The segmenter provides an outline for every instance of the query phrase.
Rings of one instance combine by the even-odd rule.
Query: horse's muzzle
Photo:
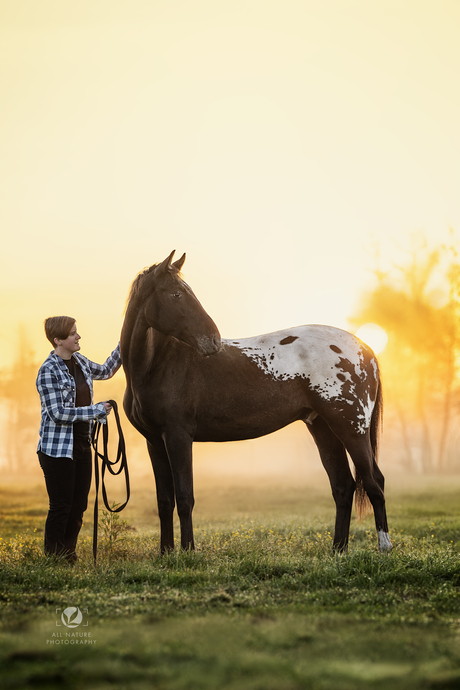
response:
[[[207,337],[203,336],[197,340],[197,348],[199,353],[204,356],[210,356],[216,354],[220,351],[222,346],[220,334],[219,336],[218,334],[211,337]]]

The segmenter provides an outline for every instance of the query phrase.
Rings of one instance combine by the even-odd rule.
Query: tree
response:
[[[38,364],[23,327],[19,326],[18,343],[16,360],[11,368],[2,372],[2,385],[0,389],[0,397],[7,403],[7,429],[6,442],[8,469],[14,472],[26,471],[31,461],[31,455],[34,451],[38,438],[38,430],[40,418],[40,407],[39,398],[35,386],[35,381],[38,369]]]
[[[351,322],[357,325],[370,320],[386,330],[389,337],[388,346],[380,358],[384,376],[387,404],[393,419],[399,426],[407,464],[422,470],[443,469],[448,463],[447,452],[453,417],[458,411],[460,336],[459,318],[460,300],[460,268],[455,244],[430,249],[425,241],[419,239],[409,254],[409,261],[401,266],[395,266],[387,272],[375,271],[376,284],[373,290],[365,295]]]

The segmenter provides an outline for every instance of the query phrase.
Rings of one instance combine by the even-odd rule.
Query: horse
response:
[[[355,336],[343,330],[323,325],[306,325],[248,338],[230,340],[222,339],[216,325],[203,308],[181,274],[186,255],[173,262],[174,250],[166,259],[142,271],[133,282],[128,296],[120,343],[122,360],[127,383],[123,404],[128,420],[145,437],[155,478],[161,535],[160,546],[162,554],[174,549],[173,512],[177,505],[183,549],[194,549],[192,514],[194,503],[192,457],[193,442],[222,442],[256,438],[278,430],[298,420],[304,421],[315,442],[329,479],[336,508],[333,548],[339,552],[347,550],[354,493],[359,511],[367,500],[372,504],[380,551],[389,551],[392,547],[388,532],[384,493],[384,477],[377,464],[378,438],[383,406],[379,366],[374,352]],[[356,480],[350,469],[347,452],[355,466]]]

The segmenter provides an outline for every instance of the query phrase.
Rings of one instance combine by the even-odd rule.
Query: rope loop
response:
[[[95,422],[93,426],[91,443],[94,450],[95,492],[94,518],[93,533],[93,556],[95,563],[97,558],[98,514],[98,500],[100,479],[99,470],[99,458],[101,461],[101,479],[103,500],[107,510],[113,513],[121,512],[126,506],[130,497],[130,485],[125,442],[120,420],[117,403],[113,400],[108,400],[112,407],[117,426],[118,434],[118,443],[116,461],[110,461],[108,454],[108,440],[109,436],[108,421],[104,424],[100,422]],[[104,480],[106,469],[115,477],[123,472],[125,476],[126,498],[125,502],[115,508],[111,508],[109,504]],[[103,450],[102,455],[98,449],[98,443],[102,427]],[[118,470],[114,468],[119,464]]]

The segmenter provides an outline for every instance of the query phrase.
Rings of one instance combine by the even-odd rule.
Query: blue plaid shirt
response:
[[[39,370],[36,383],[41,402],[41,421],[39,433],[40,437],[37,450],[41,450],[44,454],[54,457],[73,457],[73,422],[96,420],[106,424],[107,416],[103,403],[93,404],[93,379],[107,379],[112,377],[122,365],[119,344],[108,358],[104,364],[100,365],[89,360],[78,352],[73,355],[80,366],[90,390],[92,405],[85,407],[75,407],[76,393],[75,382],[63,360],[52,351]]]

